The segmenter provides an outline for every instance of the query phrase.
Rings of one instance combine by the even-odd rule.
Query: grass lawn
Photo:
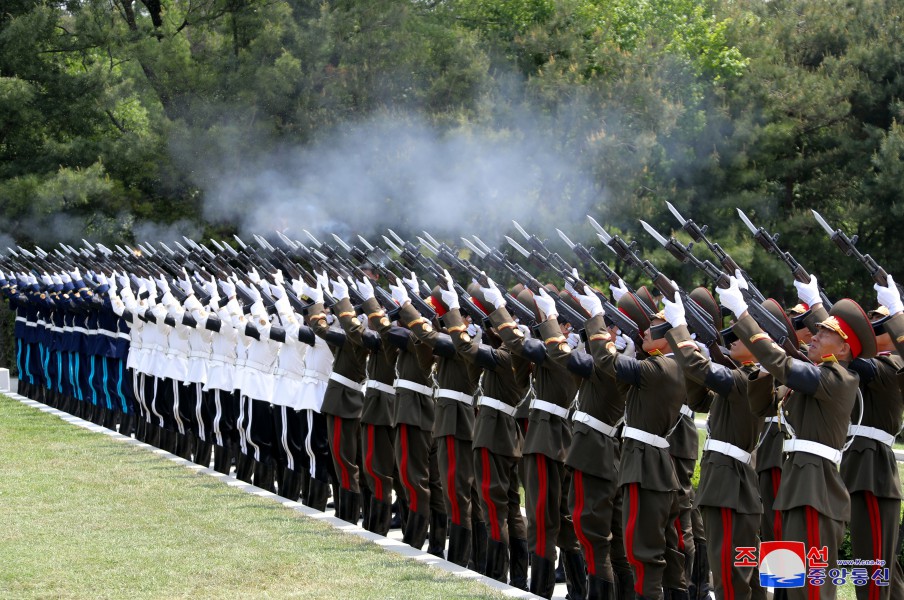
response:
[[[207,476],[194,473],[153,454],[81,429],[0,395],[0,513],[4,518],[0,536],[0,598],[324,598],[503,598],[500,594],[476,582],[466,581],[383,550],[370,543],[344,534],[277,504],[233,489]]]

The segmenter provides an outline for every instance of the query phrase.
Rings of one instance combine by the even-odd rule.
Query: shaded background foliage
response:
[[[425,187],[387,176],[380,190],[320,190],[335,212],[318,217],[321,205],[300,192],[292,204],[255,203],[255,190],[266,200],[270,181],[291,182],[292,169],[323,169],[315,161],[288,160],[306,152],[329,154],[330,145],[350,132],[377,132],[384,138],[349,149],[344,174],[334,157],[329,169],[354,179],[355,170],[386,171],[386,164],[408,160],[403,146],[387,144],[395,131],[428,130],[434,144],[445,142],[443,158],[402,171],[408,179],[431,170],[431,184],[441,185],[450,147],[480,157],[496,144],[518,150],[526,172],[543,173],[530,188],[468,189],[467,197],[437,212],[438,220],[477,222],[485,206],[498,203],[548,237],[557,225],[588,242],[593,236],[577,214],[586,211],[638,241],[662,268],[686,284],[702,279],[656,248],[635,223],[641,217],[666,232],[677,227],[663,205],[667,199],[703,224],[772,295],[791,301],[794,292],[783,264],[755,248],[734,213],[737,206],[773,232],[821,279],[830,295],[872,302],[867,274],[836,251],[808,214],[812,207],[852,233],[891,273],[901,273],[902,237],[897,231],[902,212],[904,57],[901,2],[877,0],[773,0],[372,0],[367,2],[287,0],[7,0],[0,15],[0,242],[47,243],[85,238],[111,242],[246,232],[264,220],[242,218],[223,200],[223,174],[259,172],[240,202],[250,212],[284,210],[282,226],[374,233],[343,217],[372,201],[402,229],[424,224],[410,215]],[[495,230],[506,230],[505,210],[492,210]],[[553,155],[582,177],[548,160]],[[447,168],[457,178],[464,167]],[[635,283],[640,275],[622,268]]]

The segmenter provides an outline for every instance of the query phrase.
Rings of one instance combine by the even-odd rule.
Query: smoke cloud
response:
[[[205,141],[206,153],[191,153],[213,158],[194,171],[205,198],[203,218],[208,221],[235,223],[243,235],[256,233],[268,236],[277,229],[299,237],[303,228],[321,236],[334,232],[346,238],[359,233],[372,240],[389,228],[409,234],[423,230],[455,241],[459,235],[477,234],[497,243],[511,228],[511,218],[529,227],[543,223],[546,232],[584,215],[601,197],[589,173],[581,168],[578,152],[566,150],[563,143],[542,133],[527,116],[503,130],[467,128],[443,131],[417,118],[380,115],[368,121],[343,127],[305,147],[249,143],[248,139]]]

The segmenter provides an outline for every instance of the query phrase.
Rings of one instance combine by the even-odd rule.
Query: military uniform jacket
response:
[[[473,397],[477,386],[480,370],[459,356],[450,337],[434,330],[430,323],[408,302],[402,307],[399,317],[409,328],[419,341],[433,348],[437,358],[436,378],[437,382],[435,416],[433,430],[434,437],[452,436],[462,440],[473,440],[475,415]],[[472,398],[472,402],[468,403],[439,395],[440,389],[463,393]]]
[[[757,358],[763,368],[793,391],[783,402],[784,417],[798,438],[815,442],[840,450],[845,442],[850,417],[856,398],[859,377],[840,362],[823,362],[819,367],[790,357],[762,331],[753,318],[747,315],[734,324],[733,331]],[[776,510],[784,511],[803,506],[810,506],[831,519],[845,521],[850,520],[850,498],[837,467],[828,459],[806,452],[788,453],[782,468],[782,482],[774,504]]]
[[[310,307],[308,321],[317,336],[325,340],[332,348],[335,356],[333,372],[363,386],[366,374],[365,369],[367,354],[363,344],[355,344],[348,341],[345,335],[329,328],[322,303],[317,303]],[[363,405],[363,393],[361,388],[354,389],[331,378],[327,385],[321,412],[341,418],[361,418]],[[346,298],[338,302],[333,309],[340,319],[357,319],[350,301]],[[360,336],[363,329],[358,321],[357,327],[352,323],[348,324],[350,328],[358,330],[356,335]]]
[[[863,397],[863,414],[859,425],[873,427],[895,436],[901,428],[904,402],[896,374],[904,367],[904,361],[898,353],[880,353],[876,358],[865,360],[855,358],[850,367],[860,375],[860,387]],[[901,485],[895,457],[892,448],[881,442],[867,437],[856,436],[844,454],[841,465],[841,475],[850,492],[869,491],[878,497],[901,499]],[[904,333],[904,316],[897,316],[886,323],[886,328],[893,341]],[[852,424],[856,424],[860,416],[859,406],[855,405],[851,418]]]
[[[625,421],[626,425],[664,438],[677,421],[680,409],[686,398],[684,376],[677,362],[670,356],[654,356],[641,360],[619,355],[608,331],[587,337],[597,367],[612,378],[630,384],[625,396],[626,406]],[[680,489],[668,448],[660,448],[626,437],[623,442],[619,478],[619,485],[638,483],[645,489],[657,491],[670,491]]]
[[[784,460],[782,447],[785,437],[781,424],[774,422],[764,423],[763,439],[756,453],[756,471],[759,473],[774,468],[781,468]],[[751,404],[751,408],[757,416],[770,419],[777,418],[777,401],[786,398],[792,391],[783,385],[775,386],[772,399],[768,405],[758,406]]]
[[[380,334],[382,351],[388,361],[395,361],[395,371],[398,379],[432,388],[430,375],[434,358],[431,347],[419,342],[412,332],[402,327],[393,326],[386,316],[371,313],[369,324]],[[407,424],[429,431],[433,429],[435,405],[432,395],[423,394],[412,390],[396,386],[396,394],[394,406],[393,425]]]
[[[578,350],[572,351],[567,345],[551,344],[547,349],[550,359],[563,365],[581,378],[578,392],[576,410],[582,411],[610,426],[617,427],[624,418],[625,402],[621,386],[614,385],[611,377],[596,365],[591,355]],[[616,436],[609,436],[582,422],[576,421],[572,423],[573,438],[565,460],[567,466],[602,479],[618,481],[618,464],[620,457],[621,439]],[[585,324],[585,331],[588,339],[606,332],[603,316],[589,318]]]
[[[506,346],[515,354],[534,363],[533,386],[537,399],[546,401],[564,409],[570,409],[578,387],[574,377],[561,363],[548,359],[544,346],[567,344],[555,319],[548,319],[539,326],[540,336],[545,342],[526,338],[503,306],[492,312],[488,317]],[[569,420],[533,407],[529,413],[527,430],[523,450],[525,454],[542,454],[556,461],[564,462],[567,450],[571,442],[571,429]]]
[[[371,346],[369,356],[367,360],[367,375],[368,381],[374,381],[392,387],[395,376],[395,356],[382,351],[382,344],[364,343],[363,336],[365,332],[363,327],[355,324],[352,317],[340,318],[340,323],[351,341],[355,343],[363,343],[365,347]],[[395,396],[374,387],[368,387],[365,391],[361,419],[362,423],[381,426],[392,426],[395,400]],[[370,321],[372,315],[378,319],[385,314],[375,297],[365,301],[361,306]],[[371,325],[371,331],[367,334],[374,335],[375,328]]]
[[[670,330],[667,335],[676,360],[684,371],[688,387],[703,386],[712,392],[702,397],[690,391],[689,396],[697,400],[690,407],[699,412],[709,412],[708,427],[710,438],[731,444],[749,453],[753,453],[763,429],[763,419],[752,412],[751,406],[764,407],[770,405],[773,397],[773,377],[762,374],[755,365],[732,369],[715,363],[705,357],[691,337],[686,324]],[[756,473],[752,465],[744,463],[720,452],[705,451],[701,463],[701,480],[694,499],[697,506],[727,507],[744,514],[762,514],[762,505],[758,490]]]
[[[530,362],[514,354],[504,345],[494,349],[470,337],[461,318],[460,312],[456,309],[448,312],[444,317],[457,352],[466,361],[482,369],[478,393],[515,407],[527,392],[531,366]],[[477,411],[472,448],[486,448],[495,454],[519,458],[522,456],[523,438],[521,431],[514,417],[489,406],[480,406]]]

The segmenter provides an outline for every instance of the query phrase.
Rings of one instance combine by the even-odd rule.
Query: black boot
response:
[[[387,536],[390,528],[390,523],[392,512],[392,505],[378,500],[372,495],[370,499],[369,519],[370,531],[379,535]]]
[[[232,446],[228,444],[223,446],[215,446],[213,451],[214,453],[214,470],[228,475],[231,469],[232,455]]]
[[[426,539],[429,521],[427,516],[421,514],[413,511],[409,511],[403,538],[403,542],[419,550],[423,548],[424,543]]]
[[[105,428],[115,431],[116,429],[116,413],[109,409],[104,408],[102,424]]]
[[[674,588],[670,588],[665,590],[664,589],[666,600],[690,600],[688,591]]]
[[[336,514],[339,518],[352,524],[357,525],[361,514],[361,494],[341,488],[339,490],[339,505]]]
[[[488,540],[484,575],[488,577],[504,583],[507,579],[509,560],[509,547],[500,541]]]
[[[447,556],[447,560],[461,566],[467,567],[471,554],[472,546],[471,541],[472,531],[460,525],[453,524],[449,528],[449,539]]]
[[[479,521],[472,521],[472,546],[471,559],[468,567],[479,573],[484,573],[486,569],[488,535],[486,522],[477,520]]]
[[[397,497],[395,501],[392,503],[393,515],[390,522],[390,529],[402,529],[402,521],[401,504],[403,501]]]
[[[691,597],[691,600],[702,600],[707,598],[712,590],[710,583],[710,568],[708,560],[707,547],[707,542],[697,539],[695,542],[695,553],[692,571],[692,582],[696,590],[696,595]]]
[[[243,453],[239,453],[237,460],[235,477],[238,479],[247,483],[251,483],[254,469],[254,460],[248,455]]]
[[[256,487],[275,493],[275,475],[273,467],[261,461],[255,463],[254,470],[253,483]]]
[[[181,434],[177,433],[177,441],[176,454],[183,459],[191,461],[192,459],[192,452],[194,449],[194,436],[189,433]]]
[[[557,565],[555,571],[555,581],[558,585],[558,583],[562,583],[566,582],[565,573],[564,561],[561,550],[558,555],[558,560]]]
[[[448,527],[448,514],[431,511],[430,518],[430,527],[427,552],[432,555],[442,558],[444,557]]]
[[[612,582],[593,575],[588,575],[588,600],[616,600],[616,584]]]
[[[297,501],[300,496],[302,478],[300,473],[286,468],[279,482],[278,491],[279,495],[290,500]]]
[[[509,584],[513,587],[524,590],[528,590],[528,578],[527,580],[529,556],[527,540],[522,538],[510,538],[510,579]]]
[[[323,512],[326,508],[327,502],[330,492],[330,485],[315,478],[311,478],[309,483],[308,492],[303,503],[308,506],[316,510]]]
[[[553,596],[556,580],[555,570],[556,571],[555,563],[551,560],[532,553],[530,558],[531,562],[531,574],[529,591],[538,596],[549,599]]]
[[[366,485],[362,485],[360,494],[361,498],[360,505],[361,503],[361,525],[365,530],[372,531],[370,524],[370,517],[371,499],[374,495]]]
[[[213,443],[210,441],[205,441],[198,437],[195,440],[193,455],[193,462],[206,468],[210,467]]]
[[[165,429],[161,429],[160,438],[160,448],[174,455],[178,453],[178,433]]]
[[[565,567],[567,590],[567,598],[570,600],[586,600],[587,596],[587,581],[586,564],[582,553],[578,552],[566,552],[562,551],[560,555],[564,561]]]
[[[633,571],[629,570],[615,570],[616,580],[616,596],[618,600],[634,600],[635,596],[634,585],[635,587],[635,581]]]

